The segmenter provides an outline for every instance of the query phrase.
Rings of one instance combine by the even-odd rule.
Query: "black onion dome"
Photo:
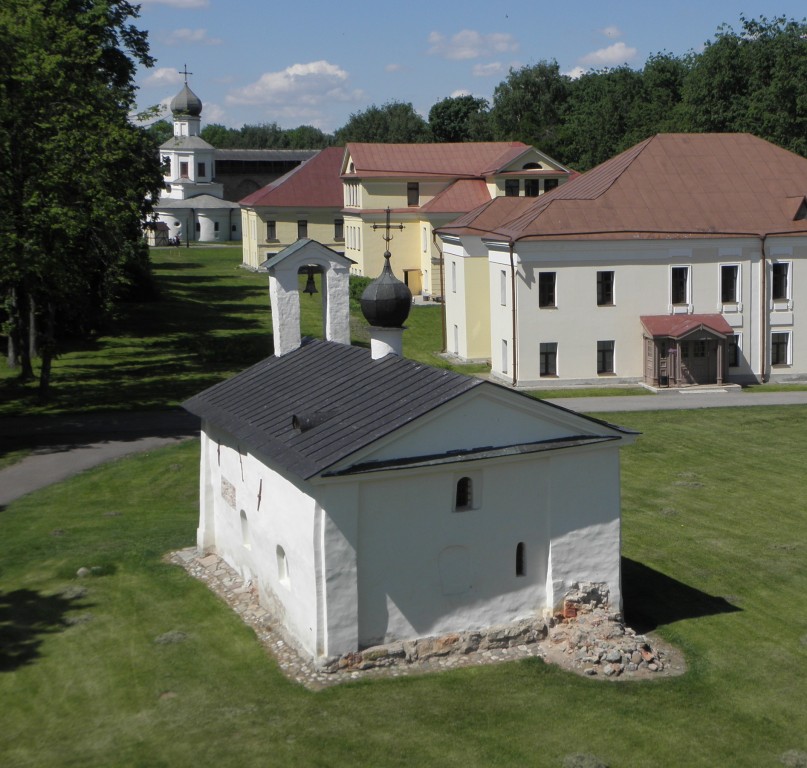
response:
[[[412,302],[412,293],[406,285],[394,276],[390,265],[389,253],[385,253],[385,266],[380,276],[370,283],[364,291],[360,300],[362,312],[370,325],[385,328],[398,328],[402,326],[409,314]]]
[[[198,96],[190,89],[186,83],[180,93],[171,101],[170,108],[173,114],[178,115],[187,115],[197,117],[201,115],[203,105]]]

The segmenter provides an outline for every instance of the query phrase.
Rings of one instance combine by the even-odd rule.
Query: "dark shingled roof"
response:
[[[228,431],[250,448],[265,455],[280,467],[304,479],[309,479],[371,443],[483,383],[479,380],[391,355],[374,361],[366,349],[325,341],[314,340],[281,357],[270,357],[226,381],[213,386],[183,403],[185,409]]]

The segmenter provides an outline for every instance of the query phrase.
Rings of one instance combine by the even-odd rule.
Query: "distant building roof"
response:
[[[463,213],[475,208],[490,200],[490,194],[485,181],[480,179],[462,179],[455,182],[421,207],[420,211],[431,213]]]
[[[234,161],[281,161],[302,162],[317,154],[320,150],[284,149],[233,149],[224,148],[215,150],[217,160]]]
[[[406,176],[424,178],[432,177],[479,178],[494,174],[533,148],[520,142],[478,142],[472,143],[394,144],[360,143],[348,143],[346,149],[354,168],[345,173],[345,178],[366,177]]]
[[[245,207],[317,207],[342,208],[344,203],[342,182],[339,175],[345,149],[338,147],[322,149],[315,155],[270,184],[252,193],[239,202]]]
[[[670,238],[807,233],[807,160],[750,134],[659,134],[641,143],[524,206],[519,198],[499,198],[439,229],[446,234],[472,232],[507,241],[530,239],[570,239]]]

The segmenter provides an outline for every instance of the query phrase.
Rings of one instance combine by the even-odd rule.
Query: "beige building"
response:
[[[394,239],[395,267],[414,294],[437,297],[443,295],[440,251],[433,237],[433,230],[497,196],[535,198],[567,181],[571,171],[534,148],[519,142],[488,142],[484,143],[400,144],[348,143],[341,168],[344,194],[345,255],[355,262],[353,274],[373,276],[380,271],[387,245],[383,237],[386,211],[390,210],[394,229],[389,233]]]
[[[446,310],[448,351],[464,359],[490,358],[494,378],[529,387],[640,382],[661,386],[807,379],[807,160],[748,134],[655,135],[543,198],[531,201],[496,199],[441,229],[447,275]],[[489,320],[485,327],[480,321],[479,305],[487,303]]]
[[[241,201],[241,219],[243,254],[243,263],[249,268],[258,269],[265,261],[300,239],[312,239],[341,253],[344,249],[344,232],[342,208],[342,186],[339,176],[344,152],[343,148],[334,147],[323,150],[273,183],[256,191]]]

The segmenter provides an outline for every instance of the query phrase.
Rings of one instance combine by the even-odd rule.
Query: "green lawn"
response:
[[[198,445],[196,441],[107,465],[0,509],[0,639],[0,764],[5,768],[64,766],[239,766],[562,766],[570,753],[590,753],[611,767],[779,767],[782,754],[807,757],[807,531],[803,470],[807,447],[807,406],[613,414],[612,421],[643,431],[643,436],[623,453],[625,590],[628,621],[644,629],[653,628],[684,650],[690,670],[678,679],[617,683],[578,677],[534,660],[419,677],[351,683],[314,694],[288,681],[227,606],[179,569],[160,562],[164,551],[193,544],[196,524]],[[187,633],[185,642],[164,644],[154,641],[171,630]],[[73,575],[80,566],[97,567],[99,574],[80,581]]]
[[[37,402],[35,383],[20,387],[15,372],[0,365],[0,414],[85,412],[92,410],[134,410],[173,407],[189,396],[271,354],[272,346],[267,275],[249,272],[241,267],[241,247],[153,248],[150,253],[161,292],[160,301],[124,304],[107,335],[71,345],[54,361],[52,401],[44,405]],[[413,307],[404,339],[404,353],[410,358],[440,366],[447,364],[434,353],[442,348],[441,309],[437,306]],[[301,296],[301,321],[303,335],[323,336],[321,293],[314,296]],[[354,343],[369,344],[366,323],[357,311],[353,313],[352,328]],[[481,366],[458,368],[468,372],[485,369]]]

